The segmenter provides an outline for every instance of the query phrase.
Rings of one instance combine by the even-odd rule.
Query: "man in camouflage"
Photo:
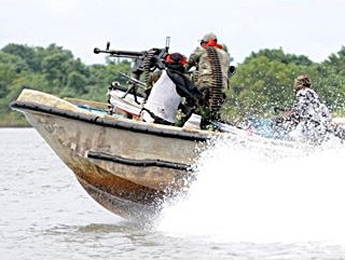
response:
[[[316,92],[312,89],[312,85],[309,76],[305,75],[300,75],[295,79],[294,88],[296,96],[296,101],[294,105],[280,121],[285,124],[290,128],[292,137],[309,143],[320,144],[324,141],[331,130],[331,117],[328,109],[324,103],[323,104]]]
[[[207,33],[202,39],[200,43],[200,47],[197,47],[193,53],[189,57],[187,70],[192,69],[190,68],[195,67],[195,70],[192,75],[192,79],[195,84],[202,93],[204,97],[204,104],[197,109],[196,113],[201,114],[202,118],[200,127],[203,129],[209,129],[211,125],[211,121],[219,119],[219,115],[220,111],[211,111],[210,104],[210,90],[214,83],[213,75],[212,70],[212,56],[211,58],[206,48],[212,47],[216,50],[217,56],[219,60],[221,71],[222,79],[222,83],[221,90],[223,94],[221,104],[223,104],[225,100],[226,96],[226,89],[228,88],[229,72],[230,58],[228,54],[224,49],[223,46],[217,43],[217,36],[213,33]]]

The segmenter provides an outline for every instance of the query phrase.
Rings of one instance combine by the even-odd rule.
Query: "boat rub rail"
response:
[[[60,116],[72,119],[104,126],[110,127],[148,134],[165,137],[182,139],[187,140],[196,141],[200,141],[204,142],[211,138],[212,134],[201,134],[193,133],[182,131],[174,131],[172,130],[155,128],[144,125],[139,125],[134,123],[128,122],[123,122],[110,120],[102,118],[96,115],[90,115],[78,113],[79,112],[68,111],[61,109],[43,105],[30,102],[15,101],[10,104],[11,109],[22,110],[28,110]]]
[[[91,159],[95,159],[114,162],[132,166],[143,167],[160,167],[174,169],[187,171],[191,166],[186,164],[178,163],[171,162],[157,159],[157,160],[146,159],[142,160],[131,159],[118,156],[112,155],[106,153],[90,151],[87,156]]]

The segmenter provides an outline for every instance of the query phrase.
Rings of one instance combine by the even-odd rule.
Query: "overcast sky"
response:
[[[253,51],[257,51],[263,48],[277,48],[282,47],[285,52],[306,55],[314,61],[323,61],[332,53],[338,52],[345,43],[345,0],[241,0],[103,0],[0,0],[0,49],[9,43],[19,43],[31,46],[38,46],[47,47],[50,43],[54,43],[72,51],[76,57],[89,64],[104,62],[104,56],[93,54],[93,47],[105,47],[107,41],[111,41],[111,48],[118,49],[141,51],[153,47],[164,47],[166,35],[171,37],[171,52],[179,51],[188,56],[197,45],[204,34],[212,31],[218,35],[218,41],[227,45],[236,63],[241,61]]]

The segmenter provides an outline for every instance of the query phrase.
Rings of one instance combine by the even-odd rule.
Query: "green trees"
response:
[[[47,48],[37,47],[30,47],[26,45],[16,44],[9,44],[0,50],[0,126],[9,125],[27,125],[26,120],[18,113],[14,112],[9,109],[9,103],[16,99],[23,88],[29,88],[64,97],[67,96],[71,97],[86,98],[101,101],[105,100],[108,85],[111,81],[115,80],[124,81],[114,72],[117,70],[124,72],[129,72],[131,64],[127,61],[114,61],[104,65],[94,65],[88,66],[82,63],[80,59],[75,59],[72,52],[54,44],[49,45]]]
[[[273,117],[275,107],[288,107],[292,105],[294,100],[293,85],[294,79],[301,74],[307,74],[311,77],[314,87],[321,97],[336,115],[343,115],[345,111],[345,46],[336,53],[332,54],[324,61],[320,63],[313,62],[303,55],[286,54],[282,49],[264,49],[250,55],[242,63],[238,65],[237,72],[230,81],[230,87],[228,91],[228,99],[223,112],[223,118],[234,120],[251,116],[262,117]],[[125,85],[127,81],[116,72],[120,71],[126,73],[130,71],[131,61],[117,59],[113,60],[107,59],[106,64],[86,65],[82,63],[80,59],[74,57],[72,52],[54,44],[52,44],[45,48],[41,47],[34,47],[18,44],[9,44],[0,50],[0,125],[16,125],[27,124],[22,115],[9,109],[9,103],[16,99],[23,88],[35,89],[63,97],[67,96],[100,101],[105,101],[107,89],[110,82],[116,80]]]
[[[303,65],[308,66],[312,64],[312,62],[307,56],[301,55],[298,56],[293,54],[285,54],[281,47],[280,49],[265,49],[261,50],[257,53],[252,52],[251,54],[245,61],[255,58],[260,57],[265,57],[269,59],[270,60],[274,60],[284,64],[291,64],[293,63],[297,65]]]
[[[273,116],[275,107],[285,108],[291,106],[294,98],[293,87],[294,79],[301,74],[307,74],[311,77],[314,87],[324,101],[336,115],[344,113],[345,91],[345,73],[343,75],[345,62],[345,48],[343,47],[337,55],[333,54],[325,61],[321,63],[314,63],[305,56],[298,56],[290,54],[285,54],[282,49],[262,50],[257,53],[252,53],[243,63],[239,64],[236,75],[231,79],[230,88],[228,92],[229,99],[224,109],[224,114],[228,119],[243,118],[250,116],[267,117]]]

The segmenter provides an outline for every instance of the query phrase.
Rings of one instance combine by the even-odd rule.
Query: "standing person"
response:
[[[331,130],[331,116],[329,111],[325,104],[320,99],[316,92],[312,88],[311,79],[306,75],[300,75],[295,79],[294,86],[296,101],[293,107],[282,117],[277,120],[283,123],[288,123],[287,124],[291,130],[291,136],[304,141],[315,144],[321,144]]]
[[[152,123],[157,123],[169,125],[174,125],[176,119],[177,111],[180,106],[182,98],[183,97],[187,100],[187,104],[193,109],[195,105],[202,96],[200,92],[190,80],[184,75],[185,67],[187,61],[186,57],[179,53],[172,53],[167,56],[165,60],[166,69],[162,70],[157,76],[157,79],[152,82],[153,85],[142,110],[141,117],[144,121]]]
[[[220,118],[220,110],[226,98],[226,90],[228,87],[229,76],[231,71],[229,70],[230,66],[230,58],[228,53],[224,49],[222,45],[218,44],[217,36],[213,33],[208,33],[201,40],[200,44],[190,56],[188,62],[187,70],[188,70],[195,66],[195,70],[193,73],[192,78],[197,87],[202,93],[204,97],[204,106],[199,108],[197,112],[201,114],[202,118],[200,127],[206,129],[210,128],[210,123],[212,120],[216,120]]]

